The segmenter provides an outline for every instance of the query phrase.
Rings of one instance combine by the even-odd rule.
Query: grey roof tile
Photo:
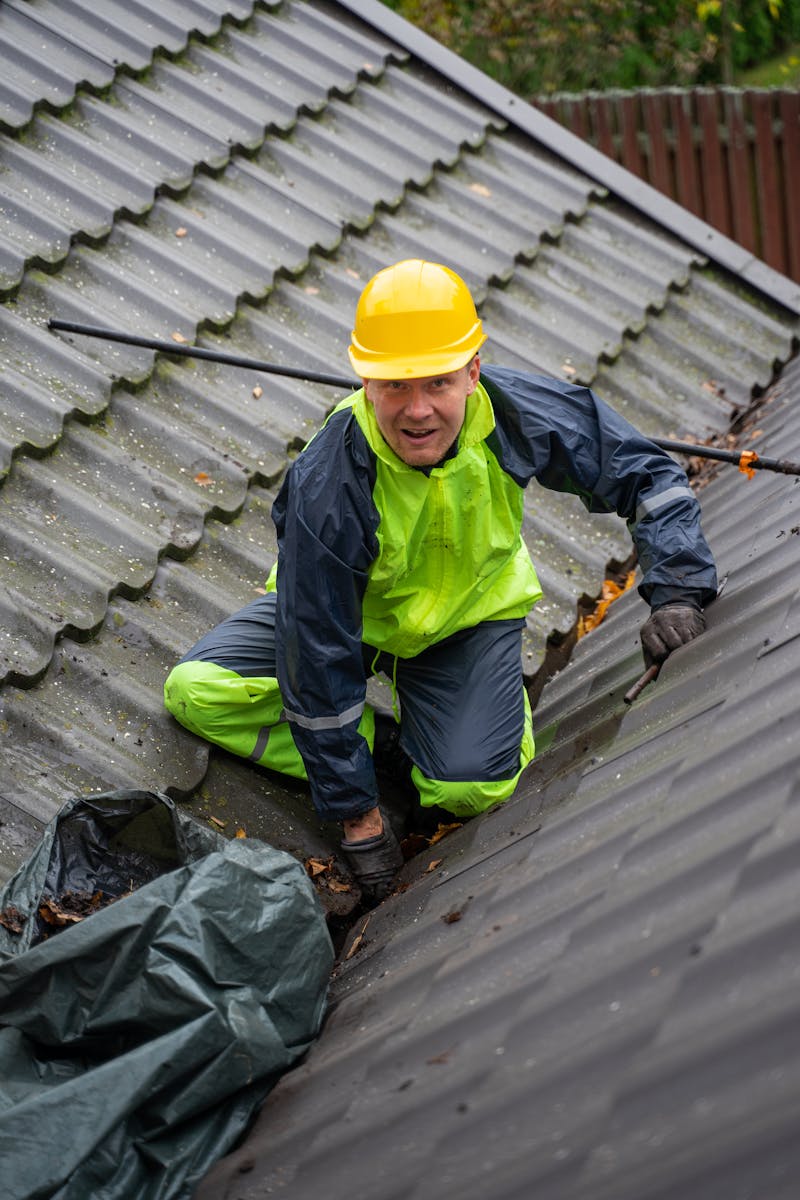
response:
[[[378,36],[348,34],[301,6],[286,5],[274,15],[260,14],[244,32],[229,28],[210,46],[192,44],[177,62],[159,58],[141,79],[117,77],[108,97],[80,95],[64,116],[41,115],[26,133],[24,142],[0,140],[0,235],[7,244],[0,255],[0,289],[11,290],[19,284],[25,264],[60,262],[77,235],[97,239],[108,234],[116,214],[140,215],[149,209],[159,191],[181,192],[190,185],[199,168],[217,171],[225,167],[235,149],[259,150],[267,128],[290,130],[300,114],[324,108],[331,92],[352,93],[359,77],[380,77],[391,45]],[[439,100],[441,112],[452,111],[453,103]]]
[[[82,49],[101,62],[116,68],[123,65],[136,72],[148,66],[158,49],[177,54],[185,47],[192,33],[210,36],[218,30],[223,17],[230,15],[241,20],[251,15],[254,5],[246,0],[165,0],[141,0],[133,6],[125,0],[106,0],[102,6],[83,0],[36,0],[35,4],[22,4],[20,0],[6,0],[7,7],[26,12],[58,49],[59,56],[74,54],[77,49]]]
[[[79,44],[72,44],[40,22],[38,5],[28,3],[15,3],[11,0],[4,4],[0,16],[0,129],[12,130],[23,127],[31,120],[35,106],[63,108],[71,102],[78,87],[105,88],[113,81],[114,73],[112,66],[96,58]]]

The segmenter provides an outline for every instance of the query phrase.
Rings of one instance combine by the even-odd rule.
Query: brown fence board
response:
[[[602,152],[612,158],[617,158],[612,121],[613,115],[611,102],[605,97],[601,95],[593,95],[590,104],[590,111],[592,126],[595,132],[596,145]]]
[[[637,94],[633,93],[621,96],[617,100],[620,135],[620,153],[619,158],[626,167],[639,177],[647,177],[646,166],[640,142],[640,112]]]
[[[723,94],[723,103],[728,130],[728,173],[733,223],[733,238],[746,248],[756,254],[757,244],[754,205],[752,195],[751,166],[742,94],[727,88]]]
[[[692,113],[691,94],[685,91],[672,93],[669,97],[670,118],[675,140],[675,171],[677,198],[682,205],[696,215],[702,215],[702,205],[699,172],[695,148],[694,123]]]
[[[754,138],[755,180],[758,205],[758,226],[760,233],[760,255],[765,262],[778,269],[785,260],[783,200],[778,183],[777,155],[773,121],[773,96],[767,92],[753,92],[750,97],[753,120]]]
[[[781,120],[781,154],[783,185],[787,223],[787,264],[782,268],[792,278],[800,281],[800,92],[785,91],[780,94],[779,109]]]
[[[702,175],[704,204],[702,214],[707,221],[726,235],[732,234],[732,225],[727,182],[725,171],[718,98],[718,92],[713,89],[698,89],[695,98],[698,118],[702,161]]]
[[[667,116],[665,97],[657,92],[645,92],[642,96],[644,123],[647,139],[649,171],[649,180],[655,187],[669,195],[673,195],[673,179],[669,148],[665,131]]]

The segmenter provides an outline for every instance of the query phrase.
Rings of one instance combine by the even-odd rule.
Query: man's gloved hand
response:
[[[653,665],[663,663],[672,651],[694,639],[705,631],[705,622],[702,612],[692,602],[668,602],[654,610],[640,630],[640,634],[645,664],[648,668]]]

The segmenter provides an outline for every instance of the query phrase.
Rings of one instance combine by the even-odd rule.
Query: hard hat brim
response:
[[[359,378],[386,380],[420,378],[452,373],[467,365],[478,352],[486,340],[479,321],[460,344],[422,355],[409,345],[407,353],[402,355],[381,353],[369,350],[359,345],[354,333],[348,352],[351,365]]]

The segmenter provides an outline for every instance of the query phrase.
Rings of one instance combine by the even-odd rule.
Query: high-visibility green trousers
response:
[[[472,816],[510,797],[522,771],[535,755],[531,713],[521,674],[521,620],[484,623],[435,645],[413,659],[397,659],[365,646],[366,671],[384,672],[393,683],[400,707],[401,744],[413,763],[412,778],[423,806],[437,805],[461,818]],[[248,760],[295,778],[307,779],[307,770],[284,715],[275,659],[274,593],[259,598],[204,636],[172,670],[164,686],[165,706],[179,722],[194,733]],[[372,749],[374,736],[374,710],[366,705],[358,727]],[[335,808],[319,809],[323,819],[341,820],[350,815]]]

